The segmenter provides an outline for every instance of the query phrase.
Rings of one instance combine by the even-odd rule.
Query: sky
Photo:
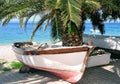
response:
[[[29,22],[33,22],[33,19],[35,22],[38,21],[40,18],[40,16],[36,16],[37,17],[34,16],[33,15],[29,20]],[[17,18],[15,18],[10,21],[12,23],[13,22],[14,23],[15,22],[19,22],[19,19]],[[35,17],[35,20],[34,19],[34,18]]]
[[[106,23],[115,22],[120,23],[120,19],[115,20],[117,21],[111,20],[112,21],[107,20],[109,21],[105,21]],[[16,18],[15,18],[10,21],[11,23],[14,22],[18,22],[19,24],[19,20]],[[36,16],[34,23],[35,22],[37,22],[40,18],[40,16]],[[30,18],[29,22],[33,22],[34,19],[34,16]],[[88,23],[92,22],[88,19],[88,20],[85,21]]]

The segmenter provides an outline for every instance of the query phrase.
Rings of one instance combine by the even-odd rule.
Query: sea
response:
[[[0,46],[3,45],[10,45],[15,42],[23,42],[30,41],[30,38],[34,29],[36,24],[34,23],[35,24],[31,23],[28,23],[26,27],[22,28],[20,26],[18,22],[11,22],[4,26],[0,25]],[[40,29],[37,31],[33,40],[35,42],[42,43],[47,42],[51,42],[53,41],[51,37],[51,26],[49,25],[46,30],[45,32],[43,28],[44,24],[41,28],[42,29]],[[105,25],[105,34],[103,35],[110,36],[120,36],[120,23],[116,22],[106,22]],[[84,33],[85,34],[95,34],[100,35],[99,31],[96,29],[97,30],[93,31],[93,28],[91,23],[87,23],[86,21],[85,26],[86,27]]]

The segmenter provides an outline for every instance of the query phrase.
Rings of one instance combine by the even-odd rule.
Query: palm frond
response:
[[[82,9],[86,12],[91,13],[96,11],[100,9],[101,7],[100,3],[93,1],[90,0],[88,1],[89,0],[85,1],[82,3]]]
[[[50,10],[55,9],[59,9],[61,4],[61,0],[53,0],[55,1],[51,0],[46,0],[45,3],[46,8]]]
[[[63,21],[62,23],[61,18],[60,11],[55,11],[58,13],[56,13],[54,18],[51,19],[51,28],[52,26],[51,31],[51,36],[53,39],[54,40],[61,39],[63,35],[63,29],[64,31],[63,25]]]
[[[45,24],[44,29],[44,33],[46,31],[47,27],[49,24],[50,18],[48,18]]]
[[[44,17],[41,17],[41,18],[38,22],[32,34],[30,41],[32,41],[34,36],[35,36],[36,31],[37,31],[44,22],[49,18],[54,15],[54,11],[52,11],[49,13],[42,16]]]
[[[38,8],[38,6],[40,4],[39,1],[39,0],[34,1],[32,0],[19,0],[21,1],[17,1],[14,3],[13,4],[11,0],[9,3],[4,4],[4,6],[0,8],[0,13],[1,11],[0,15],[0,19],[2,19],[6,17],[18,17],[18,15],[25,14],[26,12],[26,14],[32,11],[36,9],[33,8]],[[40,9],[43,9],[41,7],[40,6],[42,6],[42,5],[39,6],[40,7],[40,8],[35,10],[40,11]],[[35,11],[33,12],[36,13]],[[20,22],[22,22],[21,20]]]
[[[69,21],[70,21],[74,22],[77,27],[79,27],[81,20],[80,14],[81,10],[81,2],[80,4],[79,0],[67,0],[67,2],[64,1],[61,6],[62,14],[62,19],[64,23],[65,28],[66,27],[68,22]]]

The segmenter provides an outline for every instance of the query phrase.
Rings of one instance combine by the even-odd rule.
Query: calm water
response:
[[[103,35],[110,36],[120,36],[120,23],[105,23],[105,34]],[[87,23],[86,26],[86,28],[85,33],[88,34],[92,34],[92,32],[90,30],[94,27],[92,27],[91,23]],[[96,33],[94,34],[99,34],[100,36],[100,33]]]
[[[6,45],[11,44],[15,42],[28,41],[29,41],[33,30],[34,30],[35,24],[29,23],[28,24],[26,28],[26,32],[24,28],[20,28],[19,23],[10,23],[5,26],[4,27],[0,26],[0,45]],[[48,27],[45,33],[43,30],[38,30],[33,41],[38,42],[47,42],[51,41],[50,34],[50,28]]]
[[[7,45],[11,44],[15,42],[28,41],[29,41],[30,37],[35,26],[35,24],[33,25],[32,23],[28,23],[27,28],[26,26],[26,31],[25,33],[24,29],[20,28],[19,23],[10,23],[5,26],[4,27],[0,26],[0,45]],[[120,36],[120,23],[105,23],[105,31],[106,31],[105,35],[116,36]],[[50,35],[51,30],[50,32],[50,25],[47,29],[47,31],[45,32],[42,30],[38,30],[35,36],[33,41],[38,42],[48,42],[52,41]],[[86,28],[84,33],[88,34],[92,34],[90,30],[92,29],[92,27],[91,23],[87,23],[85,24]],[[98,34],[100,33],[95,33]]]

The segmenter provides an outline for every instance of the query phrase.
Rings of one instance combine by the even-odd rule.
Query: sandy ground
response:
[[[12,49],[11,45],[6,45],[8,46],[0,46],[0,60],[5,60],[9,62],[16,61],[17,60],[15,55]]]

